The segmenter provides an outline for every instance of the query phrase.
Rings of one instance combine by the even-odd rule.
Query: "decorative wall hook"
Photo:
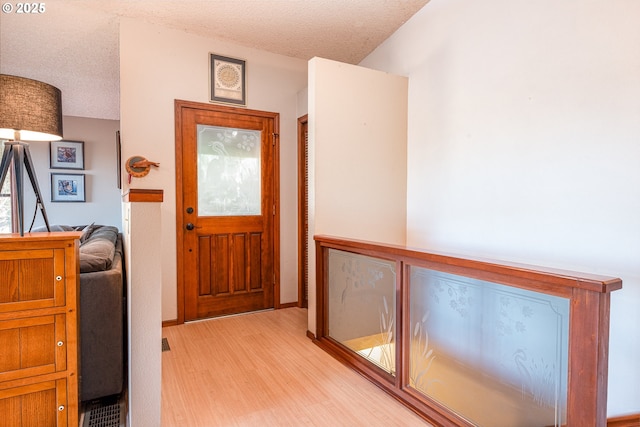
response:
[[[132,156],[126,161],[125,166],[128,173],[128,182],[130,183],[132,177],[140,178],[146,176],[149,172],[152,166],[159,167],[159,163],[150,161],[145,158],[141,156]]]

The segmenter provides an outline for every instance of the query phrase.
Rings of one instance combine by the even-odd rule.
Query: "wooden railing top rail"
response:
[[[480,279],[543,291],[557,292],[564,288],[576,288],[603,293],[608,293],[622,288],[622,279],[586,273],[487,259],[467,257],[439,252],[423,250],[406,246],[382,243],[324,235],[317,235],[313,238],[322,246],[331,247],[388,258],[407,261],[443,271]]]

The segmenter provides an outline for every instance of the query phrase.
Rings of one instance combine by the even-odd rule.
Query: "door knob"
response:
[[[194,229],[195,228],[194,224],[190,223],[187,223],[186,225],[186,229],[189,230],[189,231]]]

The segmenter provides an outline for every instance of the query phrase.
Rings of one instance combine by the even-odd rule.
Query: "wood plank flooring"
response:
[[[365,379],[328,355],[306,338],[307,322],[307,310],[298,307],[209,320],[164,328],[163,335],[168,340],[171,350],[162,353],[162,427],[271,426],[312,426],[429,427],[430,425]]]

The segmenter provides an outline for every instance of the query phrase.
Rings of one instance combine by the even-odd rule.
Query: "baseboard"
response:
[[[607,427],[640,427],[640,413],[635,413],[637,414],[632,414],[624,416],[608,418],[607,422]]]
[[[315,336],[311,331],[307,330],[306,335],[306,336],[312,340],[315,340]]]
[[[178,325],[178,323],[177,319],[172,319],[174,320],[170,320],[162,321],[162,325],[163,329],[165,327],[174,326]]]
[[[291,303],[280,304],[278,308],[279,309],[283,309],[287,308],[298,307],[298,303],[296,302],[289,302]]]
[[[173,320],[168,320],[162,321],[162,328],[166,327],[175,326],[179,325],[177,319],[171,319]],[[276,308],[279,309],[283,309],[288,308],[299,307],[298,302],[291,302],[289,303],[281,304]]]

